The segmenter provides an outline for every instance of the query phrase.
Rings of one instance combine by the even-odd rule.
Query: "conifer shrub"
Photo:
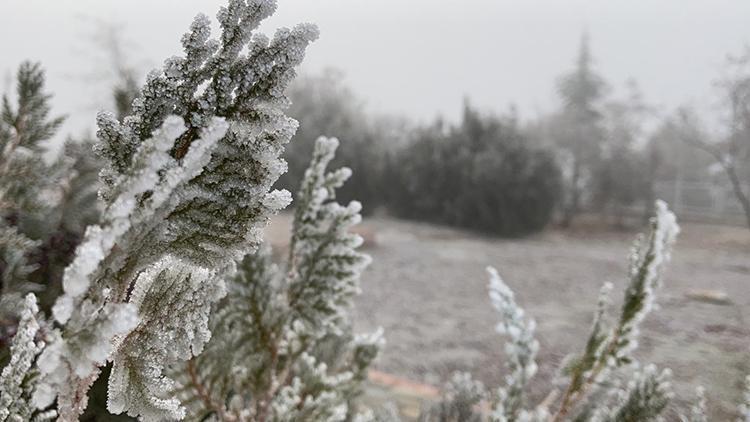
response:
[[[637,361],[633,353],[637,349],[641,323],[653,309],[665,266],[670,259],[671,249],[679,230],[674,215],[661,200],[655,204],[656,216],[651,219],[649,233],[636,239],[629,257],[628,282],[623,293],[624,297],[618,313],[610,316],[610,294],[614,285],[606,282],[601,289],[590,332],[579,354],[568,359],[559,376],[565,380],[562,390],[553,388],[540,403],[531,403],[527,397],[528,384],[537,372],[536,356],[540,344],[534,337],[535,323],[516,302],[513,292],[494,268],[488,267],[490,302],[501,318],[495,330],[506,337],[505,350],[508,373],[505,384],[495,388],[487,388],[468,374],[456,374],[445,389],[444,398],[421,415],[420,421],[531,422],[590,421],[625,422],[673,420],[696,422],[708,421],[703,387],[696,388],[696,399],[691,409],[675,409],[669,407],[673,394],[670,383],[671,371]],[[749,388],[738,410],[738,421],[750,420],[747,401]],[[549,379],[548,385],[558,384]]]
[[[346,168],[327,173],[326,167],[338,145],[337,139],[320,138],[316,141],[311,164],[304,176],[296,204],[290,248],[287,259],[280,266],[272,261],[270,247],[263,247],[239,262],[237,274],[227,280],[227,296],[217,305],[210,322],[212,336],[202,352],[177,369],[179,382],[174,391],[187,408],[189,419],[202,419],[211,415],[221,420],[308,420],[333,421],[353,418],[356,412],[350,401],[360,393],[360,386],[367,376],[367,370],[382,342],[381,334],[352,335],[347,313],[352,297],[359,292],[358,281],[360,272],[369,262],[369,257],[356,251],[363,239],[347,230],[360,220],[358,201],[344,207],[333,201],[335,192],[352,173]]]
[[[13,304],[27,293],[37,291],[41,308],[48,311],[61,287],[62,271],[71,260],[76,246],[82,237],[85,227],[97,221],[98,211],[95,202],[99,166],[93,156],[90,143],[67,140],[59,158],[50,164],[45,158],[47,143],[56,133],[65,118],[51,116],[50,95],[45,90],[44,71],[39,63],[24,62],[19,67],[16,77],[16,88],[14,94],[6,93],[3,98],[0,114],[0,362],[5,362],[9,334],[20,315]]]
[[[87,406],[88,391],[107,362],[113,362],[108,389],[108,409],[114,413],[127,413],[151,420],[184,418],[186,409],[171,393],[176,382],[169,371],[174,366],[200,353],[209,337],[209,315],[214,304],[227,293],[224,278],[235,271],[235,261],[261,245],[260,229],[272,214],[289,204],[290,193],[270,189],[286,166],[279,156],[296,128],[296,122],[282,112],[289,102],[283,93],[304,55],[305,47],[318,36],[316,27],[305,24],[277,31],[272,39],[253,32],[277,5],[271,0],[233,0],[217,14],[222,34],[219,39],[210,39],[210,19],[199,14],[182,40],[185,55],[168,59],[161,70],[151,72],[132,105],[132,114],[119,121],[112,113],[99,113],[96,150],[104,164],[100,174],[102,184],[99,194],[103,209],[97,224],[89,226],[62,278],[62,293],[56,299],[49,318],[34,315],[42,329],[44,347],[18,353],[33,361],[33,382],[17,394],[2,399],[68,421],[77,420]],[[25,131],[4,130],[5,145],[20,145],[27,140]],[[37,104],[33,122],[42,121],[49,109]],[[49,136],[49,125],[40,125],[34,136]],[[21,380],[9,373],[9,384],[26,382],[24,373]],[[3,178],[4,182],[19,183],[21,177]],[[45,198],[40,189],[35,198]]]
[[[221,38],[210,39],[210,19],[200,14],[182,39],[185,55],[168,59],[162,69],[151,73],[123,120],[104,112],[98,116],[97,160],[87,154],[85,144],[68,144],[59,162],[49,165],[39,159],[40,142],[50,138],[62,121],[51,117],[40,66],[24,64],[18,74],[17,107],[6,97],[0,118],[0,246],[4,359],[0,373],[0,421],[110,419],[111,415],[84,415],[94,383],[107,384],[107,412],[148,421],[179,420],[224,421],[347,421],[398,420],[396,415],[360,409],[355,401],[383,342],[380,333],[354,335],[347,313],[369,257],[358,251],[363,239],[349,231],[360,219],[360,203],[338,204],[335,193],[351,175],[350,169],[327,170],[339,142],[331,138],[317,139],[297,194],[289,251],[278,263],[262,240],[261,228],[292,199],[289,192],[271,189],[286,165],[280,157],[297,124],[283,112],[289,102],[283,93],[317,30],[308,24],[278,31],[272,39],[252,33],[277,6],[273,0],[231,0],[218,14]],[[423,421],[645,421],[664,417],[671,396],[668,371],[634,364],[640,323],[650,310],[678,228],[666,205],[660,202],[648,236],[639,240],[633,250],[622,307],[614,319],[607,316],[609,285],[604,285],[590,333],[579,356],[566,364],[567,389],[534,406],[525,398],[528,381],[535,376],[537,346],[533,325],[496,271],[490,269],[490,299],[500,316],[499,332],[506,334],[507,383],[492,392],[466,374],[455,375],[442,402],[422,415]],[[465,201],[487,195],[499,205],[521,198],[531,204],[546,203],[518,190],[524,184],[498,184],[495,189],[512,191],[506,197],[492,190],[490,174],[532,180],[541,165],[525,162],[529,155],[512,125],[478,119],[468,113],[463,125],[444,137],[436,159],[416,178],[427,187],[427,174]],[[61,251],[48,236],[61,230],[76,234],[86,227],[73,252],[55,261],[65,269],[34,276],[44,261],[34,261],[39,251]],[[704,391],[698,390],[694,405],[683,420],[706,421]],[[92,206],[92,173],[100,172],[99,210]],[[750,380],[739,415],[750,422]],[[461,192],[468,180],[481,180],[483,190]],[[456,180],[442,179],[434,163],[444,164]],[[480,152],[506,152],[484,162]],[[46,293],[52,296],[52,307],[39,306]],[[490,206],[472,214],[477,218],[492,214]],[[49,285],[59,271],[59,292]],[[461,176],[460,165],[468,165],[467,177]],[[469,153],[458,148],[462,139]]]
[[[461,124],[445,129],[440,124],[420,131],[413,143],[394,157],[394,162],[390,167],[392,180],[387,184],[391,192],[388,201],[389,210],[399,217],[422,220],[462,227],[500,236],[522,236],[544,229],[552,217],[560,190],[561,176],[552,154],[530,147],[512,119],[504,119],[483,116],[466,105]]]

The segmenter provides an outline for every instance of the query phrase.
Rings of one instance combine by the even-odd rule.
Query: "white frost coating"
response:
[[[37,355],[44,346],[44,343],[35,339],[40,328],[35,316],[38,312],[36,297],[32,294],[28,294],[21,305],[20,319],[17,330],[10,347],[10,360],[0,375],[0,421],[10,420],[19,421],[30,418],[33,408],[24,397],[28,392],[23,384],[25,379],[28,374]]]
[[[115,242],[110,232],[105,232],[100,226],[91,226],[86,229],[85,240],[77,250],[76,257],[72,263],[66,268],[63,282],[63,286],[66,294],[72,297],[78,296],[84,293],[88,287],[89,283],[89,276],[98,266],[98,265]],[[72,311],[71,306],[66,304],[65,309],[55,310],[55,314],[58,321],[62,323],[66,322]]]
[[[52,331],[53,343],[42,360],[43,371],[37,391],[38,403],[57,400],[61,420],[76,420],[85,406],[85,391],[112,347],[117,347],[113,380],[122,379],[117,374],[133,377],[123,388],[113,388],[121,400],[114,406],[145,418],[175,418],[180,414],[160,393],[169,389],[161,370],[171,362],[199,352],[209,335],[206,322],[209,308],[223,293],[223,275],[232,269],[235,258],[259,247],[261,230],[271,214],[289,203],[289,193],[269,192],[285,165],[279,155],[297,128],[297,122],[283,114],[290,101],[283,95],[308,44],[318,36],[316,27],[302,24],[290,30],[281,30],[271,39],[252,35],[263,19],[275,11],[275,0],[231,0],[217,15],[222,33],[218,39],[210,39],[210,20],[203,15],[197,17],[182,40],[184,55],[168,59],[162,70],[151,72],[133,105],[133,113],[120,122],[111,114],[99,113],[96,150],[105,161],[100,197],[105,203],[101,224],[88,231],[63,279],[64,292],[52,310],[57,323],[65,325]],[[119,307],[132,299],[141,319],[136,330],[132,310]],[[148,271],[167,262],[174,265],[162,272]],[[138,274],[159,277],[146,283]],[[170,297],[169,307],[153,304]],[[153,351],[151,357],[137,346]],[[153,313],[144,310],[155,305]]]
[[[676,216],[668,208],[667,204],[663,201],[657,200],[655,204],[656,210],[656,214],[654,222],[655,227],[653,233],[654,238],[653,243],[653,260],[648,267],[648,283],[645,283],[652,288],[657,288],[660,281],[661,271],[663,267],[671,258],[671,249],[680,231],[676,221]]]
[[[320,137],[316,141],[310,165],[306,171],[297,197],[292,241],[290,247],[292,266],[288,280],[296,303],[299,303],[299,312],[310,325],[309,330],[317,337],[331,330],[335,331],[344,317],[346,308],[350,306],[351,297],[359,292],[358,281],[361,272],[370,262],[370,257],[355,251],[362,242],[361,236],[348,232],[350,228],[361,221],[361,204],[355,200],[345,207],[331,200],[335,197],[335,190],[343,184],[351,174],[351,170],[343,169],[327,172],[327,166],[333,158],[340,141],[335,138]],[[306,284],[320,286],[317,290],[307,288]]]
[[[182,119],[176,116],[171,116],[165,120],[164,126],[155,132],[153,137],[143,143],[134,160],[134,164],[138,170],[134,175],[122,176],[115,187],[119,194],[110,206],[106,208],[102,218],[103,226],[90,226],[87,230],[83,241],[76,250],[76,255],[73,261],[65,270],[63,281],[64,294],[57,301],[53,309],[54,318],[61,324],[67,322],[75,305],[75,298],[81,296],[89,287],[93,273],[98,269],[100,264],[109,253],[117,240],[131,228],[130,218],[135,208],[137,196],[154,189],[161,179],[158,172],[173,161],[168,152],[177,137],[186,130]],[[158,196],[157,201],[163,201],[164,197]],[[172,184],[176,183],[170,178]]]
[[[321,163],[325,162],[327,164],[333,157],[336,151],[340,144],[339,140],[334,137],[328,138],[324,137],[320,137],[316,142],[315,147],[317,151],[320,155],[324,157],[321,161]]]
[[[378,327],[375,331],[371,333],[359,334],[355,335],[354,340],[354,344],[361,345],[369,345],[377,347],[379,349],[385,346],[386,342],[384,335],[384,331],[383,327]]]
[[[501,322],[495,327],[498,333],[507,335],[509,339],[505,344],[505,352],[508,357],[507,365],[511,372],[506,378],[506,387],[499,389],[497,404],[492,413],[500,418],[514,419],[522,409],[520,408],[525,387],[527,383],[537,372],[537,365],[534,359],[539,348],[539,342],[534,338],[535,320],[525,318],[524,311],[516,304],[513,291],[505,284],[494,268],[488,266],[487,270],[490,276],[488,288],[491,304],[501,316]]]
[[[359,275],[370,258],[355,249],[363,243],[361,237],[348,231],[359,219],[360,204],[354,201],[345,207],[333,202],[334,191],[350,174],[349,170],[327,172],[326,165],[333,155],[338,141],[321,138],[316,144],[315,153],[300,192],[295,199],[296,207],[290,254],[283,267],[273,264],[269,247],[246,255],[238,264],[236,275],[227,279],[230,293],[213,314],[211,324],[213,333],[203,352],[190,361],[175,380],[178,384],[175,390],[185,406],[187,418],[191,420],[209,412],[224,420],[296,420],[329,421],[345,420],[352,410],[348,405],[351,394],[356,393],[367,376],[367,370],[383,344],[382,329],[367,335],[352,336],[346,319],[354,293],[358,292]],[[119,388],[110,390],[111,409],[127,409],[128,396],[119,393]],[[288,201],[286,192],[270,192],[261,203],[269,210],[277,207],[274,203]],[[116,358],[114,375],[120,374]],[[200,387],[201,379],[206,381],[206,389]],[[318,354],[321,349],[326,351],[320,360]],[[257,397],[265,398],[259,407]],[[138,345],[151,344],[141,340]],[[331,367],[323,362],[336,363]]]
[[[208,318],[211,305],[225,294],[223,282],[216,279],[216,273],[205,268],[187,265],[178,258],[168,255],[141,273],[137,280],[131,296],[131,305],[137,306],[142,321],[138,329],[125,338],[113,356],[114,363],[108,389],[108,411],[117,414],[125,412],[133,416],[139,415],[145,420],[181,419],[186,413],[179,400],[170,395],[175,383],[166,376],[166,370],[170,365],[199,354],[210,337]]]
[[[292,197],[290,192],[286,190],[274,190],[265,195],[262,201],[263,205],[270,210],[275,211],[273,212],[279,211],[287,207],[292,201]]]
[[[67,322],[70,318],[74,310],[75,304],[75,297],[72,295],[68,295],[64,294],[59,296],[54,305],[52,309],[53,315],[57,321],[62,323]],[[83,286],[75,283],[74,291],[78,288]],[[87,231],[93,228],[99,226],[88,226]]]
[[[649,238],[645,241],[639,239],[631,255],[631,282],[625,293],[625,303],[638,303],[639,310],[628,320],[624,322],[616,336],[618,343],[614,356],[618,359],[627,359],[638,346],[639,328],[641,322],[654,306],[655,292],[661,283],[661,277],[664,266],[669,261],[672,247],[680,229],[677,224],[675,215],[669,210],[665,201],[657,200],[655,204],[656,214],[652,221],[652,230]]]
[[[610,295],[614,287],[613,283],[609,282],[605,282],[600,289],[598,298],[597,303],[597,310],[595,319],[595,323],[601,319],[604,315],[608,307],[611,303]]]
[[[671,381],[672,375],[671,370],[667,368],[659,372],[655,365],[649,364],[640,370],[636,371],[624,390],[620,391],[619,398],[617,405],[609,411],[608,420],[615,420],[611,417],[618,415],[619,412],[627,406],[634,406],[641,409],[646,408],[654,402],[658,400],[668,400],[674,396],[671,387]]]
[[[348,382],[353,375],[350,371],[329,376],[329,367],[323,362],[318,362],[313,355],[304,352],[298,359],[296,371],[296,375],[290,384],[283,387],[271,401],[271,407],[276,415],[280,416],[280,420],[302,420],[303,415],[317,415],[318,419],[332,422],[340,422],[346,420],[348,407],[346,402],[342,402],[340,395],[336,390],[336,386]],[[317,384],[322,392],[312,395],[303,390],[310,383]],[[301,380],[305,378],[305,384]],[[322,415],[326,416],[320,419]]]
[[[68,379],[68,374],[64,366],[61,362],[64,349],[67,346],[61,341],[59,331],[55,330],[49,336],[47,345],[37,359],[37,366],[42,376],[42,378],[36,386],[32,396],[32,402],[36,409],[44,409],[51,405],[54,401],[57,394],[57,387],[64,384]]]
[[[692,407],[691,406],[690,422],[709,422],[706,414],[707,405],[706,400],[705,389],[701,386],[696,387],[696,395],[695,400]]]
[[[138,318],[135,307],[130,304],[108,304],[95,319],[96,330],[86,330],[87,343],[85,347],[75,351],[71,350],[68,344],[60,337],[58,332],[53,332],[49,344],[40,355],[37,364],[42,377],[34,392],[33,399],[34,406],[38,409],[43,409],[49,406],[62,389],[70,386],[70,375],[66,368],[70,368],[76,376],[82,378],[90,375],[95,365],[104,363],[112,351],[113,339],[130,331],[138,324]]]
[[[159,185],[150,198],[149,206],[152,208],[159,208],[180,184],[192,179],[201,173],[210,160],[212,151],[216,146],[218,141],[226,135],[228,125],[223,118],[214,118],[209,127],[202,130],[200,138],[191,143],[187,153],[183,158],[179,166],[172,167],[165,174],[163,178],[164,182]]]
[[[92,363],[100,363],[105,361],[109,356],[112,351],[113,343],[113,339],[117,336],[125,334],[137,326],[139,320],[136,307],[132,304],[127,303],[123,304],[109,304],[103,313],[109,316],[98,324],[99,330],[93,341],[91,341],[85,352],[85,357],[79,358],[73,357],[71,361],[75,373],[80,377],[84,377],[90,374]]]
[[[127,246],[123,239],[133,228],[141,228],[144,220],[152,217],[161,206],[165,205],[177,188],[198,175],[209,161],[216,144],[225,134],[228,126],[223,119],[215,118],[208,127],[201,132],[201,137],[193,142],[180,163],[171,157],[170,152],[175,140],[186,130],[182,118],[171,116],[166,119],[163,127],[153,132],[154,136],[143,143],[133,157],[134,170],[130,173],[121,175],[110,192],[117,195],[105,210],[102,219],[102,225],[89,227],[83,243],[79,247],[73,262],[66,270],[63,283],[65,293],[59,297],[52,311],[58,323],[66,323],[74,314],[76,323],[82,325],[78,332],[85,335],[70,340],[58,337],[40,357],[40,369],[43,376],[33,399],[40,409],[52,402],[55,396],[71,386],[65,368],[71,368],[73,376],[83,379],[91,374],[96,366],[104,363],[112,351],[116,338],[124,335],[137,326],[138,320],[136,305],[110,303],[100,307],[88,300],[81,300],[82,295],[87,291],[101,264],[111,252],[114,245]],[[146,192],[150,193],[146,200],[138,200]],[[109,296],[109,288],[105,288],[102,293],[105,297]],[[72,340],[73,346],[67,344]]]
[[[526,320],[523,309],[516,304],[512,290],[507,286],[494,268],[488,266],[487,270],[490,276],[488,288],[491,302],[494,308],[500,313],[502,320],[496,327],[497,333],[509,335],[510,341],[506,343],[505,350],[511,360],[511,369],[523,372],[518,374],[527,380],[535,375],[537,368],[534,359],[539,347],[539,343],[534,337],[535,323],[533,319]]]

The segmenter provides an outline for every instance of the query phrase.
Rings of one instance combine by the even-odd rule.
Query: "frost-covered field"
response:
[[[469,371],[484,381],[496,384],[503,374],[502,340],[493,330],[498,317],[487,299],[485,265],[494,265],[517,294],[519,303],[537,320],[540,344],[540,380],[547,380],[568,353],[578,352],[588,331],[599,288],[604,280],[615,283],[614,298],[620,298],[625,279],[626,256],[635,233],[604,231],[590,226],[571,232],[552,230],[524,240],[503,240],[436,226],[389,219],[369,218],[359,227],[370,243],[366,250],[373,258],[373,264],[365,271],[362,282],[363,294],[357,299],[354,318],[359,332],[382,325],[388,342],[376,369],[417,381],[439,385],[455,370]],[[647,317],[638,355],[645,361],[672,368],[677,395],[681,398],[693,398],[692,384],[706,385],[711,412],[723,420],[731,415],[739,398],[750,350],[750,234],[737,228],[684,223],[657,302],[661,307]],[[274,231],[283,231],[287,217],[279,217],[274,223]],[[730,303],[720,303],[725,293]]]

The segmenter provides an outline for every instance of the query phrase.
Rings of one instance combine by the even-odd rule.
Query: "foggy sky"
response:
[[[750,39],[750,0],[449,0],[279,0],[279,11],[261,27],[269,36],[274,28],[304,21],[318,23],[322,36],[309,50],[303,69],[314,72],[329,66],[342,69],[351,88],[365,100],[371,111],[403,115],[424,122],[439,114],[455,120],[465,96],[482,109],[504,111],[511,102],[517,105],[522,118],[533,118],[556,107],[555,78],[573,66],[582,31],[588,31],[597,70],[609,81],[614,95],[622,94],[626,79],[636,78],[647,100],[668,111],[682,104],[693,104],[708,113],[716,102],[711,83],[719,76],[726,54],[739,52]],[[49,90],[55,94],[54,112],[70,114],[64,131],[78,133],[93,126],[94,112],[109,102],[109,80],[97,75],[108,68],[105,55],[91,51],[96,20],[120,23],[128,57],[142,73],[159,65],[164,58],[179,53],[179,40],[198,11],[213,16],[223,0],[0,0],[0,86],[4,92],[18,63],[25,58],[42,61],[47,70]]]

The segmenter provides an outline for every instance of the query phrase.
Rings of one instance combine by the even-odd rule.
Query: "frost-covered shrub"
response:
[[[145,420],[300,421],[373,420],[374,412],[359,412],[353,403],[382,342],[379,334],[354,336],[346,315],[368,257],[356,251],[363,241],[348,230],[361,219],[359,203],[340,206],[334,194],[350,175],[349,169],[326,170],[339,142],[324,137],[317,141],[297,198],[291,243],[286,260],[277,265],[262,245],[261,230],[272,214],[289,204],[291,194],[270,189],[286,167],[280,157],[297,124],[283,113],[288,101],[283,94],[317,29],[308,25],[278,31],[272,40],[252,32],[276,8],[273,0],[233,0],[217,14],[222,31],[220,40],[210,39],[210,20],[200,14],[182,40],[186,55],[167,60],[162,70],[152,72],[133,102],[130,115],[121,120],[108,113],[99,114],[97,151],[102,162],[99,210],[92,207],[92,174],[101,166],[79,145],[69,144],[60,160],[49,167],[39,159],[40,143],[51,136],[61,120],[48,118],[49,109],[39,66],[23,65],[19,73],[18,106],[5,99],[0,120],[0,235],[3,312],[12,312],[14,333],[0,376],[0,421],[52,420],[73,421],[83,416],[90,390],[106,364],[111,366],[107,389],[107,410]],[[650,236],[634,248],[623,308],[612,325],[606,317],[608,287],[604,287],[590,336],[581,355],[567,366],[568,388],[556,402],[529,406],[524,389],[536,372],[534,327],[496,272],[491,270],[490,297],[503,319],[497,330],[510,336],[507,346],[509,376],[505,385],[491,392],[465,374],[457,375],[446,392],[446,400],[424,415],[426,421],[647,420],[662,414],[670,397],[667,372],[648,366],[631,371],[640,321],[648,313],[677,229],[673,216],[660,202]],[[426,188],[429,174],[458,199],[443,199],[453,223],[505,232],[515,218],[525,232],[541,226],[548,219],[549,184],[537,194],[534,185],[547,172],[558,173],[547,158],[525,148],[512,125],[479,119],[467,110],[467,119],[437,146],[439,161],[425,161],[425,173],[414,176]],[[47,285],[55,300],[49,316],[37,302],[34,274],[39,268],[31,257],[48,241],[46,223],[56,230],[86,231],[62,275],[60,296]],[[541,206],[527,218],[504,211],[507,205]],[[705,420],[705,404],[700,390],[690,420]],[[750,420],[750,392],[739,409],[743,420]],[[432,172],[443,163],[455,180]],[[499,215],[504,223],[490,227],[484,217]],[[37,276],[53,283],[55,270]],[[477,218],[477,224],[466,224],[467,215]],[[61,252],[53,242],[46,249]]]
[[[388,207],[398,216],[447,224],[505,236],[520,236],[538,231],[545,227],[552,216],[560,189],[560,173],[552,156],[546,152],[530,148],[513,121],[483,116],[467,106],[461,124],[446,130],[440,125],[422,130],[413,144],[397,154],[391,169],[396,177],[387,185],[390,192]]]
[[[699,387],[695,405],[689,410],[689,416],[667,415],[668,404],[673,395],[670,388],[670,369],[659,370],[653,365],[642,365],[635,360],[633,353],[637,347],[641,322],[653,308],[656,292],[660,285],[665,264],[669,261],[672,245],[679,231],[675,217],[660,200],[656,202],[656,215],[651,221],[651,230],[647,236],[638,238],[631,252],[628,276],[629,280],[619,314],[613,318],[608,313],[611,284],[605,283],[601,290],[590,333],[580,354],[567,362],[562,375],[568,379],[563,391],[553,390],[538,404],[530,404],[525,395],[527,382],[535,375],[537,366],[535,360],[539,344],[534,337],[535,324],[515,301],[513,292],[504,282],[494,268],[487,268],[490,275],[489,292],[491,302],[502,318],[496,330],[507,337],[505,348],[508,370],[505,385],[490,391],[464,374],[450,382],[443,400],[422,415],[423,421],[582,421],[649,421],[668,416],[672,419],[698,422],[706,420],[704,391]],[[748,416],[748,405],[743,403],[738,409],[744,421]]]
[[[239,272],[227,281],[228,296],[219,303],[210,323],[212,335],[203,352],[179,368],[178,396],[188,409],[189,419],[201,420],[210,415],[224,421],[304,420],[327,421],[343,420],[354,413],[348,402],[359,392],[359,385],[367,376],[367,368],[376,355],[381,339],[378,333],[366,336],[352,336],[347,313],[353,295],[357,293],[359,273],[369,263],[369,257],[356,251],[363,239],[347,230],[359,221],[359,203],[353,202],[345,207],[333,201],[335,192],[352,173],[346,168],[326,173],[326,165],[331,160],[339,141],[320,137],[315,144],[312,163],[306,172],[296,203],[290,250],[284,263],[277,265],[272,262],[270,248],[262,248],[257,252],[246,256],[239,264]]]
[[[29,385],[32,381],[37,371],[33,366],[37,356],[44,346],[43,341],[39,340],[38,335],[41,326],[37,320],[38,307],[34,294],[28,294],[20,305],[20,320],[10,348],[11,359],[3,369],[0,375],[0,421],[19,421],[30,420],[34,410],[30,402],[31,398]]]
[[[62,279],[63,294],[58,297],[52,311],[55,324],[43,333],[46,344],[37,361],[39,376],[34,378],[32,402],[40,410],[55,408],[61,420],[75,420],[86,407],[87,392],[107,360],[114,362],[109,384],[109,408],[114,413],[126,412],[149,419],[179,418],[185,414],[179,400],[169,395],[174,384],[166,375],[167,368],[200,352],[209,337],[208,315],[212,305],[225,294],[224,276],[234,270],[234,261],[260,244],[260,228],[266,223],[269,215],[289,204],[290,193],[269,190],[285,167],[279,156],[297,124],[282,113],[288,102],[283,92],[303,56],[306,45],[318,35],[314,26],[305,25],[277,31],[273,39],[253,33],[262,20],[274,12],[276,2],[261,0],[245,2],[233,0],[217,14],[222,31],[220,40],[210,39],[210,19],[200,14],[182,40],[185,56],[168,59],[162,70],[152,72],[132,106],[133,113],[121,122],[108,113],[99,114],[97,151],[105,161],[99,193],[104,208],[98,224],[89,227]]]

